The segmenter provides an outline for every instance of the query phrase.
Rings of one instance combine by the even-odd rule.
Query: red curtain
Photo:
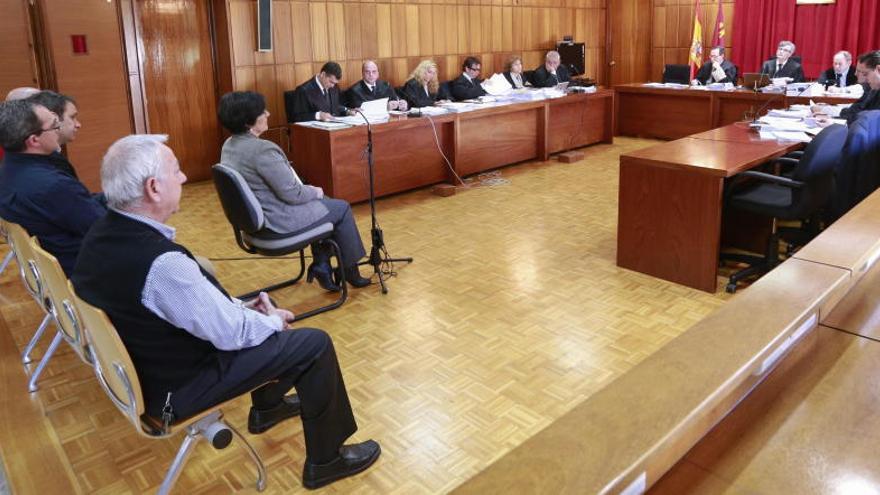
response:
[[[796,5],[795,0],[736,0],[734,8],[734,19],[733,60],[740,68],[741,72],[758,72],[763,61],[774,57],[778,41],[791,39],[796,45],[796,54],[801,56],[805,74],[809,78],[816,78],[824,70],[831,66],[833,54],[840,50],[850,51],[854,57],[867,51],[880,49],[880,3],[876,0],[839,0],[833,5]]]

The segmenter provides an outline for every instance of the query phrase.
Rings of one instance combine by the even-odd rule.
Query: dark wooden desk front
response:
[[[715,292],[722,221],[722,195],[724,179],[801,147],[801,143],[781,143],[774,140],[756,140],[747,128],[731,125],[722,128],[620,155],[620,172],[617,265],[708,292]]]
[[[614,91],[600,90],[593,94],[571,94],[563,98],[513,104],[460,113],[432,117],[400,118],[373,127],[373,137],[377,196],[382,196],[445,181],[451,181],[453,177],[435,141],[435,131],[443,152],[458,175],[463,176],[531,159],[547,160],[551,154],[600,142],[612,143]],[[367,128],[362,126],[332,131],[291,124],[291,149],[289,155],[299,175],[308,183],[322,187],[329,196],[356,202],[369,199],[368,168],[364,151],[367,140]]]
[[[616,96],[617,135],[669,139],[677,139],[737,122],[752,116],[766,104],[763,113],[775,108],[785,108],[795,103],[802,104],[810,102],[810,98],[760,93],[745,90],[715,91],[687,89],[651,88],[638,83],[615,86]],[[856,98],[842,97],[812,97],[813,101],[833,104],[854,102]]]

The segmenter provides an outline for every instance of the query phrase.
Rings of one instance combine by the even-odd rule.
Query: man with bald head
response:
[[[345,93],[346,105],[351,108],[360,108],[364,102],[385,98],[389,98],[389,110],[407,110],[407,104],[405,100],[401,100],[388,82],[379,79],[379,70],[377,64],[371,60],[366,60],[362,66],[362,79],[348,89]]]
[[[67,275],[71,273],[83,238],[92,224],[107,212],[100,196],[93,196],[72,172],[72,168],[64,156],[58,153],[63,125],[58,115],[29,99],[9,101],[0,104],[0,144],[6,152],[0,170],[0,216],[8,221],[19,224],[31,235],[36,235],[42,246],[57,258]]]
[[[817,82],[833,92],[837,89],[838,91],[858,83],[857,79],[856,68],[852,63],[852,55],[847,51],[840,51],[834,55],[832,67],[823,72],[820,76]]]
[[[40,92],[41,90],[36,88],[30,87],[19,87],[11,90],[7,95],[5,101],[11,101],[24,99],[29,97]]]

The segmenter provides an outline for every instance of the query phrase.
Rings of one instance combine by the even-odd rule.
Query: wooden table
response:
[[[627,84],[614,87],[617,97],[615,101],[616,109],[617,134],[626,136],[649,137],[664,139],[677,139],[754,117],[755,113],[763,108],[763,113],[775,108],[784,108],[796,103],[802,104],[810,101],[810,97],[790,97],[783,94],[757,93],[748,90],[716,91],[689,89],[676,89],[647,87],[641,84]],[[833,96],[812,97],[813,102],[840,103],[853,103],[857,98]]]
[[[592,94],[571,94],[561,98],[498,106],[462,113],[451,113],[433,117],[397,118],[389,122],[373,126],[374,155],[377,197],[454,179],[451,169],[461,177],[506,165],[533,159],[547,160],[551,154],[600,142],[611,143],[613,138],[613,90],[600,90]],[[332,131],[298,125],[290,125],[291,137],[290,157],[303,181],[322,187],[329,196],[356,202],[369,199],[368,169],[365,154],[367,130],[365,125]],[[437,141],[449,163],[443,157],[438,149]]]
[[[781,143],[774,140],[760,140],[746,128],[736,125],[729,126],[620,155],[620,172],[617,265],[709,292],[716,291],[722,215],[722,192],[725,179],[801,147],[801,143]]]

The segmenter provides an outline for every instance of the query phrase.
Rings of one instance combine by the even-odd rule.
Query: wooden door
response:
[[[202,0],[136,0],[136,9],[138,35],[142,57],[142,68],[149,133],[169,135],[169,144],[178,158],[182,169],[191,182],[210,178],[210,167],[219,161],[221,134],[216,112],[217,96],[212,44],[210,3]]]
[[[650,63],[652,20],[652,0],[608,0],[608,16],[607,33],[609,44],[607,48],[608,72],[610,85],[648,81],[650,76]]]

